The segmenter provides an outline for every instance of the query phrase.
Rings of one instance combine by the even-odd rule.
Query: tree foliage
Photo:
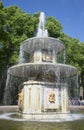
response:
[[[56,18],[48,17],[46,21],[46,27],[48,30],[49,36],[52,37],[59,38],[62,32],[62,27],[58,20],[54,19]]]

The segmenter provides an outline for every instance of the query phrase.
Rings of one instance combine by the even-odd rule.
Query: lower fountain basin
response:
[[[36,80],[44,81],[45,78],[48,82],[48,78],[49,80],[50,81],[49,77],[50,78],[49,74],[50,76],[51,74],[51,77],[53,77],[51,80],[51,82],[53,82],[52,80],[59,82],[60,79],[65,79],[63,78],[75,76],[77,75],[77,69],[74,67],[69,65],[61,64],[56,63],[58,64],[48,63],[27,63],[23,64],[19,64],[9,68],[8,70],[8,74],[13,75],[11,76],[22,77],[26,78],[27,76],[27,79],[32,79],[33,77],[35,81]]]

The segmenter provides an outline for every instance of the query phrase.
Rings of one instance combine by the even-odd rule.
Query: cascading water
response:
[[[77,96],[78,82],[77,70],[75,67],[68,65],[65,64],[65,46],[63,42],[57,39],[50,37],[48,37],[48,32],[45,28],[45,16],[43,12],[40,15],[37,35],[36,37],[25,40],[21,45],[20,49],[19,64],[11,67],[8,70],[6,86],[6,89],[4,99],[4,104],[12,104],[18,100],[19,104],[19,111],[29,118],[51,118],[56,118],[56,114],[54,117],[54,114],[58,113],[68,113],[69,111],[68,99],[70,95],[71,96],[75,97]],[[33,113],[36,113],[38,116],[35,115],[31,116],[32,112]],[[74,93],[72,94],[72,96],[70,92]],[[19,94],[19,98],[17,98],[18,96]],[[28,117],[29,114],[30,116],[31,117]]]

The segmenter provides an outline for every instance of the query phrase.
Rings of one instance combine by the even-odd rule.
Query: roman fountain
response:
[[[14,98],[14,94],[16,95],[15,91],[17,90],[18,100],[18,110],[22,115],[24,118],[31,119],[56,119],[58,114],[66,114],[70,112],[69,105],[69,96],[77,97],[78,81],[77,69],[75,67],[65,64],[65,46],[63,42],[58,39],[50,37],[48,37],[48,32],[45,28],[45,16],[43,12],[41,12],[39,19],[38,31],[36,37],[30,38],[22,42],[20,49],[19,64],[13,66],[8,69],[6,86],[6,90],[4,99],[4,103],[9,105],[13,103],[15,99]]]

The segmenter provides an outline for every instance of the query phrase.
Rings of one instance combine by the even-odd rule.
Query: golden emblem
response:
[[[55,94],[53,92],[49,94],[49,102],[51,103],[55,103]]]
[[[19,91],[18,98],[18,102],[19,110],[22,111],[23,109],[23,97],[24,99],[23,95],[22,90],[20,93]]]

